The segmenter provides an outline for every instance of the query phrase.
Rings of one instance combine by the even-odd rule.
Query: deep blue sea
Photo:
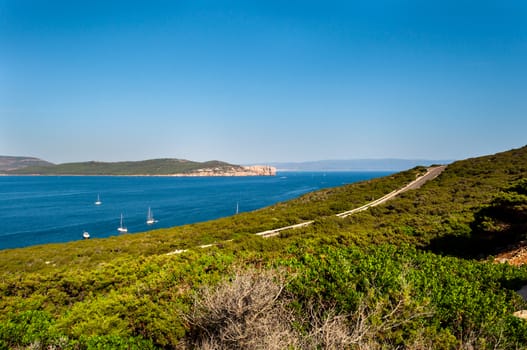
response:
[[[56,242],[64,242],[82,239],[83,232],[88,231],[92,239],[117,235],[121,213],[129,233],[143,232],[152,229],[169,227],[199,222],[234,215],[238,207],[239,212],[247,212],[291,199],[312,191],[387,175],[393,172],[279,172],[275,177],[150,177],[88,176],[0,176],[0,249],[21,247]],[[149,206],[157,222],[153,225],[146,225],[146,217]],[[94,205],[99,194],[102,205]]]

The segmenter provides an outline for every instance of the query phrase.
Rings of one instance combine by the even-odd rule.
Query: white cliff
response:
[[[190,177],[205,176],[276,176],[276,168],[274,167],[265,165],[265,166],[256,165],[254,166],[235,166],[216,168],[206,168],[187,173],[175,174],[171,176],[186,176]]]

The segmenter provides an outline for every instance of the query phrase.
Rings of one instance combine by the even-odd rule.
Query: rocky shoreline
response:
[[[166,176],[183,177],[196,177],[219,176],[223,176],[227,177],[232,176],[276,176],[276,168],[271,166],[234,166],[226,168],[225,167],[219,168],[206,168],[187,173],[181,173],[168,175]]]

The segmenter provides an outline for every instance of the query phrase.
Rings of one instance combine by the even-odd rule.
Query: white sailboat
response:
[[[148,211],[146,223],[149,225],[151,225],[155,223],[156,221],[153,216],[153,212],[152,212],[150,207],[149,206]]]
[[[96,205],[101,205],[102,203],[100,199],[99,193],[97,196],[97,200],[93,203]]]
[[[88,239],[90,238],[90,234],[86,231],[83,232],[83,237],[84,239]]]
[[[119,232],[124,233],[128,231],[126,227],[123,226],[123,215],[121,212],[120,225],[117,229]]]

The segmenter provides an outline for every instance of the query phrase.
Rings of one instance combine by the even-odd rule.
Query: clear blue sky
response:
[[[167,1],[0,0],[0,154],[37,156],[53,162],[136,160],[163,157],[183,158],[200,161],[216,159],[237,163],[392,157],[400,158],[457,159],[497,152],[527,145],[527,2],[502,0],[382,1],[209,0]]]

